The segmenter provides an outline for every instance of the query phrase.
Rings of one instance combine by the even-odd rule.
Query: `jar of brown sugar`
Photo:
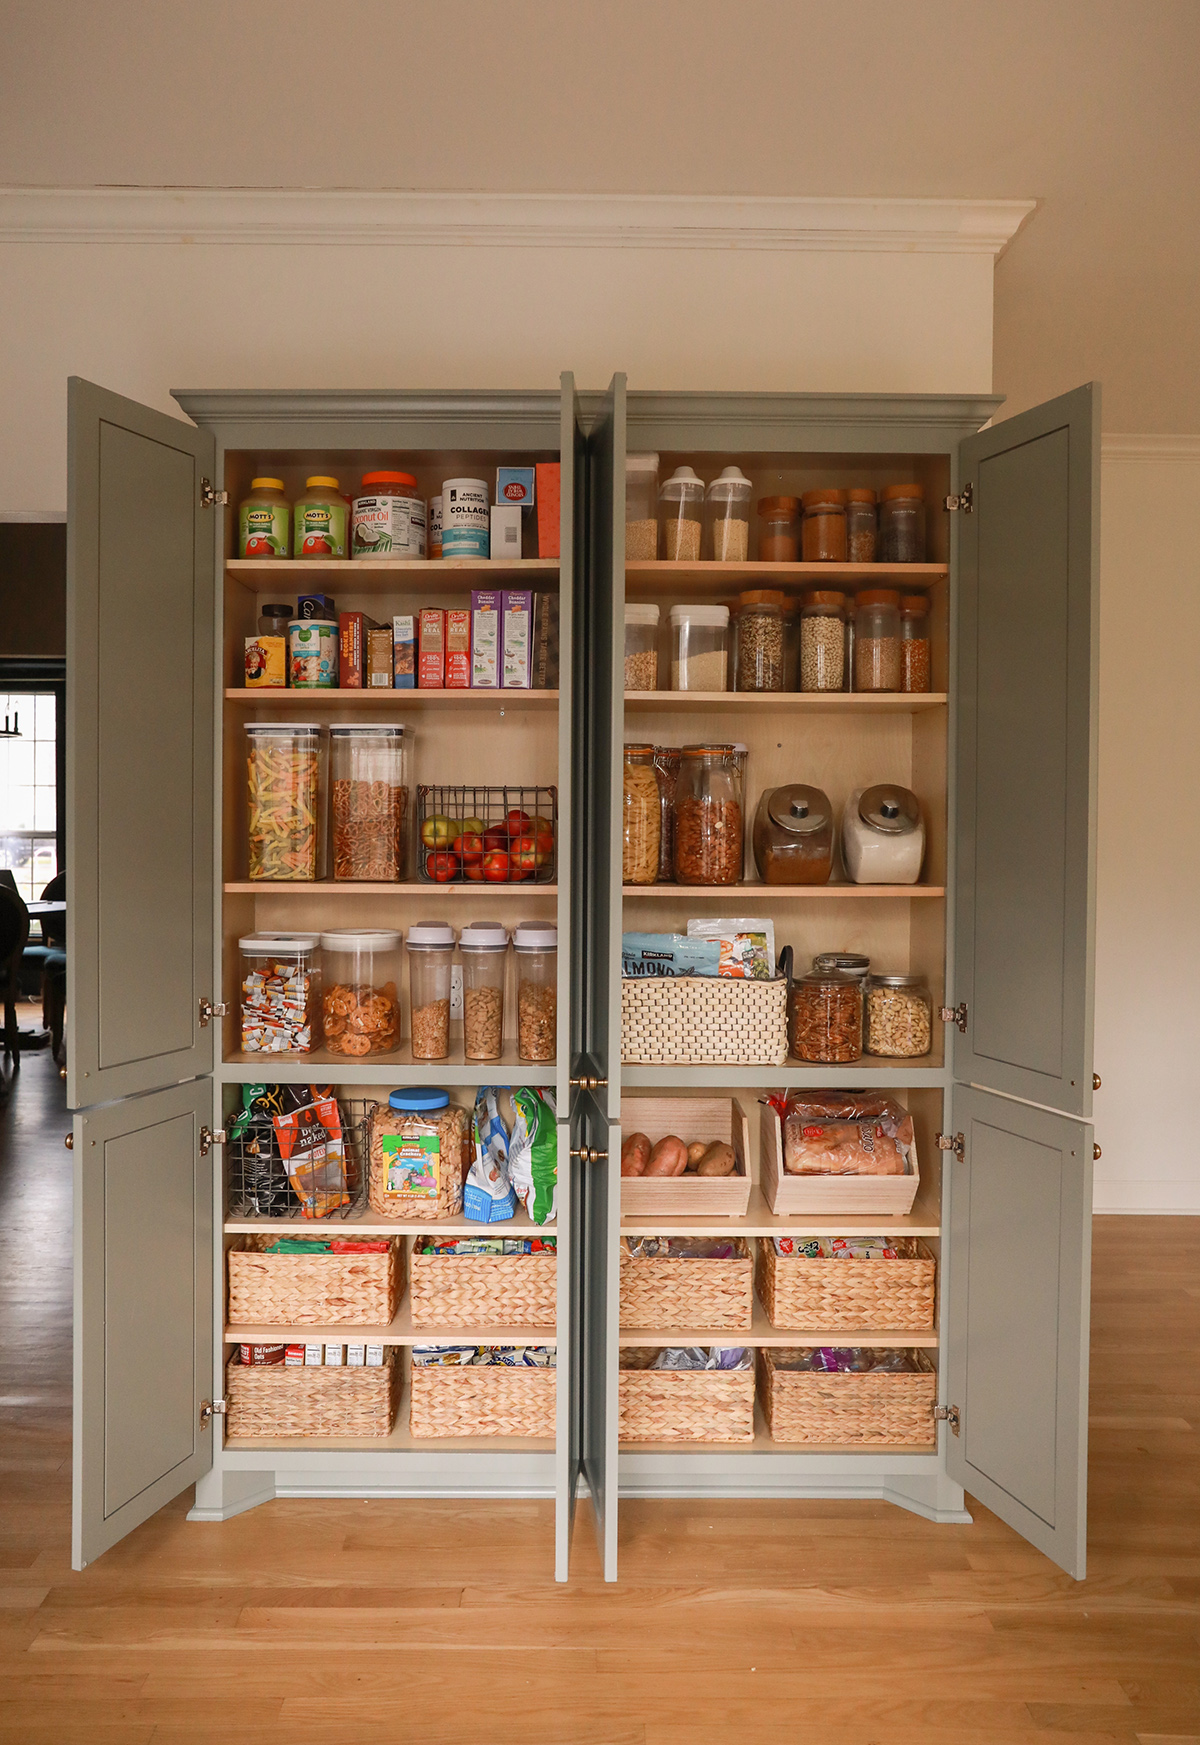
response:
[[[847,555],[847,514],[844,491],[824,489],[806,492],[802,496],[801,556],[804,562],[845,562]]]
[[[759,499],[757,507],[759,521],[758,544],[758,559],[763,562],[796,562],[799,556],[799,499],[791,496],[773,496]]]

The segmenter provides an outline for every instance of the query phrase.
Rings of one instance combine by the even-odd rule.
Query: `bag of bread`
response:
[[[450,1104],[446,1090],[421,1087],[392,1091],[388,1105],[376,1105],[371,1121],[368,1197],[372,1211],[383,1217],[434,1221],[462,1213],[463,1179],[470,1161],[468,1111]]]
[[[786,1173],[801,1175],[901,1175],[909,1173],[913,1128],[910,1113],[883,1093],[805,1091],[790,1094],[782,1112],[784,1166]]]

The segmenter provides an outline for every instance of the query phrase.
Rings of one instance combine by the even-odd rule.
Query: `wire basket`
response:
[[[292,1218],[303,1216],[302,1204],[291,1186],[271,1117],[255,1118],[227,1146],[229,1185],[229,1216],[239,1218]],[[364,1204],[368,1171],[369,1127],[375,1103],[366,1099],[338,1099],[342,1127],[348,1204],[329,1215],[333,1219],[346,1219]]]
[[[415,836],[419,880],[431,883],[549,883],[555,880],[557,839],[557,789],[553,786],[470,786],[418,784]],[[525,815],[531,827],[518,829],[509,840],[534,844],[518,852],[528,864],[516,865],[516,854],[511,855],[507,872],[500,877],[486,871],[487,845],[481,861],[471,864],[454,855],[455,869],[444,861],[440,869],[448,876],[436,877],[428,871],[429,854],[438,851],[452,854],[452,841],[462,831],[455,827],[448,841],[431,843],[425,840],[424,826],[437,817],[446,818],[456,827],[474,819],[483,824],[485,832],[505,825],[513,813]],[[543,820],[551,829],[536,828],[534,820]],[[548,844],[544,839],[548,833],[552,839]]]

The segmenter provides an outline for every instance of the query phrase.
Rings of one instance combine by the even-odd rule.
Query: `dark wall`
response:
[[[0,522],[0,657],[65,658],[66,523]]]

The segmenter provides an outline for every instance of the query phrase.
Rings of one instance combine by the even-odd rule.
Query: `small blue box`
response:
[[[535,503],[535,483],[536,473],[534,467],[497,467],[495,501],[497,505],[519,506],[524,510],[531,510]]]

